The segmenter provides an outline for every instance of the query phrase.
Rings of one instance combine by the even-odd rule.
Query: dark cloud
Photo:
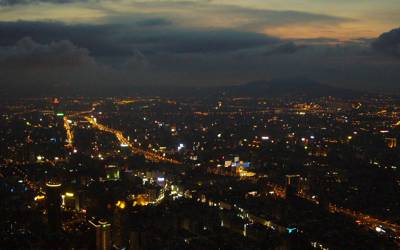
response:
[[[398,29],[394,29],[389,32],[383,34],[372,43],[372,47],[376,50],[383,53],[395,56],[400,57],[400,28],[396,28]]]
[[[126,61],[125,64],[125,69],[128,70],[137,70],[144,69],[148,68],[150,63],[145,55],[138,50],[136,50],[132,52],[132,53]]]
[[[246,49],[274,44],[279,42],[279,39],[260,34],[248,32],[242,32],[226,30],[206,30],[202,31],[176,30],[170,30],[167,32],[155,32],[141,33],[137,35],[124,37],[124,43],[132,44],[141,49],[142,51],[150,53],[224,53],[239,50]]]
[[[237,31],[216,29],[212,30],[187,30],[166,26],[171,22],[163,19],[143,19],[129,24],[83,25],[67,25],[62,23],[52,22],[4,22],[0,23],[0,45],[6,46],[11,45],[23,37],[29,36],[35,40],[44,43],[48,43],[55,40],[69,40],[78,46],[88,48],[94,57],[122,57],[129,56],[132,51],[139,50],[143,53],[221,53],[238,50],[246,49],[278,43],[279,39],[251,32],[241,32]]]
[[[53,41],[64,40],[69,40],[78,46],[82,47],[89,48],[93,56],[105,56],[109,55],[120,56],[132,50],[130,48],[126,48],[119,42],[118,42],[120,34],[122,35],[127,34],[128,30],[124,29],[117,25],[107,24],[109,25],[85,25],[81,24],[77,25],[69,25],[58,22],[31,22],[20,21],[16,22],[0,22],[0,45],[5,46],[11,45],[23,37],[31,37],[36,41],[42,43],[49,43]]]
[[[142,19],[150,22],[144,23],[137,21],[130,24],[84,25],[67,25],[62,23],[44,22],[18,22],[0,23],[0,70],[1,86],[6,86],[56,84],[56,86],[88,86],[92,89],[102,86],[119,86],[119,84],[158,85],[166,84],[197,85],[216,85],[237,84],[259,79],[302,76],[333,85],[358,88],[371,88],[384,86],[395,89],[395,83],[400,80],[400,61],[374,52],[367,41],[355,41],[334,45],[328,45],[336,40],[318,39],[307,45],[307,40],[286,41],[265,35],[251,32],[240,32],[232,30],[201,29],[191,30],[179,28],[160,20]],[[395,43],[384,43],[393,47]]]
[[[40,44],[35,42],[29,37],[25,37],[17,42],[15,46],[9,47],[0,47],[0,65],[4,68],[11,68],[15,70],[22,68],[42,68],[65,67],[77,67],[88,64],[94,64],[94,60],[90,57],[87,49],[79,48],[74,45],[70,41],[64,40],[57,42],[53,42],[49,44]]]
[[[54,91],[67,94],[79,89],[95,89],[101,86],[109,85],[115,81],[122,82],[121,77],[117,75],[113,69],[104,65],[98,63],[95,59],[91,57],[87,49],[76,46],[71,42],[66,40],[56,41],[48,43],[38,43],[28,37],[24,37],[11,46],[0,46],[0,79],[2,79],[0,86],[0,92],[6,93],[10,91],[15,94],[46,93]]]
[[[277,46],[273,47],[269,50],[264,53],[264,54],[268,56],[278,54],[293,54],[306,47],[305,45],[297,45],[296,43],[292,42],[288,42],[286,43],[280,44]]]

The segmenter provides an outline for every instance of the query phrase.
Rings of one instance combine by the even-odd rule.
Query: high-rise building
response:
[[[108,221],[104,220],[100,220],[96,221],[94,220],[90,220],[89,222],[93,227],[95,231],[96,249],[97,250],[107,250],[111,249],[111,225]]]
[[[393,149],[397,147],[397,139],[395,138],[385,138],[385,142],[386,142],[388,148]]]
[[[59,232],[61,229],[61,184],[56,182],[48,182],[46,185],[46,206],[48,217],[48,222],[51,232]]]
[[[80,193],[66,192],[66,193],[61,195],[62,199],[62,204],[63,208],[70,210],[74,210],[79,211],[80,209]]]
[[[298,190],[300,181],[300,175],[286,175],[286,197],[290,197],[295,196]]]
[[[124,212],[127,210],[124,210],[124,206],[121,205],[126,203],[122,202],[121,202],[120,206],[115,208],[113,215],[112,224],[112,243],[114,248],[121,249],[126,249],[127,245],[127,241],[125,226],[125,222],[124,224],[125,219]]]
[[[110,164],[105,166],[104,171],[105,176],[100,178],[102,182],[103,181],[118,181],[120,178],[120,170],[118,166],[114,164]]]

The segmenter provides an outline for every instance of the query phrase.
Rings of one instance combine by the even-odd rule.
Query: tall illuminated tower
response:
[[[111,248],[111,225],[108,221],[104,220],[103,220],[96,221],[89,221],[89,223],[93,226],[95,230],[96,240],[96,250],[110,250]]]
[[[51,232],[59,232],[61,229],[61,184],[56,182],[48,182],[46,185],[46,207],[48,215],[48,222]]]

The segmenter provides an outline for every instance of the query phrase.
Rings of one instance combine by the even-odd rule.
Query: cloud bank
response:
[[[79,0],[4,0],[0,2],[0,88],[5,89],[11,87],[66,86],[70,88],[133,85],[161,85],[208,86],[238,84],[259,79],[270,79],[284,77],[307,77],[323,83],[351,88],[378,90],[398,90],[399,72],[399,30],[394,30],[374,39],[370,37],[357,37],[361,33],[353,32],[353,25],[361,23],[360,16],[339,16],[324,12],[313,12],[299,8],[295,9],[264,6],[263,2],[248,0],[255,4],[230,4],[225,1],[177,1]],[[353,34],[344,40],[344,34]],[[352,1],[349,8],[356,3]]]

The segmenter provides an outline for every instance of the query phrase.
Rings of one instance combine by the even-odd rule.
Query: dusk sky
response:
[[[354,0],[217,0],[182,1],[164,0],[155,1],[95,0],[0,0],[0,75],[3,87],[14,84],[120,84],[155,85],[160,84],[200,86],[238,84],[254,80],[301,76],[332,85],[375,90],[399,89],[397,85],[400,80],[400,19],[400,5],[397,0],[364,1]],[[380,35],[393,30],[390,34]]]

